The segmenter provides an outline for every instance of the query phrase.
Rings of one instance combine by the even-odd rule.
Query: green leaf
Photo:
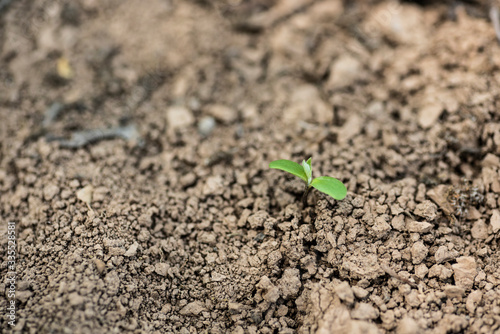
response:
[[[308,186],[311,184],[312,180],[312,168],[310,162],[311,159],[309,159],[308,162],[307,162],[303,160],[302,162],[302,166],[307,178],[307,182]]]
[[[321,176],[316,178],[312,181],[311,186],[324,193],[332,197],[337,200],[341,200],[345,198],[347,193],[347,190],[344,184],[339,180],[332,177],[325,176]]]
[[[292,174],[300,178],[306,182],[307,183],[308,182],[306,173],[301,165],[295,162],[289,160],[283,159],[281,160],[277,160],[270,163],[269,166],[270,168],[282,170]]]

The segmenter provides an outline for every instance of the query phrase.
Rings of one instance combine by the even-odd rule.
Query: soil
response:
[[[16,225],[15,327],[8,324],[8,292],[7,237],[0,238],[2,332],[29,333],[491,333],[500,329],[500,252],[500,115],[498,111],[500,48],[485,5],[475,2],[420,2],[309,0],[280,1],[83,0],[0,1],[0,188],[1,236],[7,236],[7,221]],[[267,167],[273,159],[289,159],[299,162],[312,156],[313,175],[330,175],[345,182],[349,195],[340,202],[313,190],[305,208],[300,201],[304,185],[291,175]]]

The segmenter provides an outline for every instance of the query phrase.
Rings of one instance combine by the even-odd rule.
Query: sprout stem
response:
[[[307,187],[302,196],[302,201],[304,209],[306,206],[307,208],[307,199],[309,192],[311,188],[311,186],[305,186]]]

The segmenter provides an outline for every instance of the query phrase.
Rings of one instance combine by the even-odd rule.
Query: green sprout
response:
[[[321,176],[314,179],[312,177],[311,157],[306,161],[303,160],[301,165],[295,162],[285,159],[272,161],[269,165],[270,168],[282,170],[292,174],[302,179],[306,184],[306,188],[301,199],[305,207],[307,203],[307,197],[312,186],[313,187],[337,200],[345,199],[347,192],[346,186],[340,180],[327,176]]]

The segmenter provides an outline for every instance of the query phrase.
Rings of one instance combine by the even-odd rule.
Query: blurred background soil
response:
[[[12,328],[6,321],[7,238],[0,238],[1,332],[34,333],[489,333],[500,330],[500,278],[498,244],[500,225],[500,114],[498,110],[500,49],[490,15],[498,7],[486,1],[436,1],[240,0],[14,1],[0,0],[0,235],[6,236],[8,220],[17,224],[16,326]],[[306,208],[301,206],[302,182],[267,166],[275,158],[299,161],[311,157],[314,174],[337,177],[347,185],[349,195],[341,202],[314,191]]]

